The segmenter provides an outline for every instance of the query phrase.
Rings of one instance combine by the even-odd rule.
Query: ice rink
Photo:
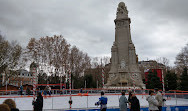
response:
[[[97,106],[93,105],[100,99],[97,99],[101,96],[97,95],[91,95],[87,96],[72,96],[73,104],[72,103],[72,108],[97,108]],[[44,104],[43,109],[68,109],[69,107],[68,100],[69,102],[69,96],[62,96],[58,97],[50,97],[44,98]],[[15,100],[18,109],[19,108],[21,110],[32,110],[33,106],[32,107],[32,102],[33,98],[31,97],[20,97],[16,98],[12,97],[7,97]],[[118,107],[119,105],[119,99],[120,95],[106,95],[106,96],[108,99],[108,107]],[[183,99],[177,98],[179,99],[171,98],[171,100],[168,100],[164,103],[167,105],[188,105],[188,99]],[[139,99],[141,107],[142,106],[148,106],[148,102],[146,101],[146,97],[141,95],[137,95],[138,100]],[[6,98],[1,98],[0,101],[1,104],[7,98]],[[128,98],[128,95],[125,96]]]

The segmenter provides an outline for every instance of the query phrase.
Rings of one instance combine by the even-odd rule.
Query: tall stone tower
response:
[[[111,49],[111,68],[109,72],[109,77],[106,86],[111,86],[118,87],[116,86],[130,87],[135,86],[144,88],[145,85],[143,83],[138,65],[138,60],[137,56],[135,52],[135,47],[131,40],[130,25],[131,21],[129,17],[128,16],[128,12],[127,7],[126,7],[124,2],[120,2],[117,9],[116,18],[114,21],[115,23],[115,41]]]

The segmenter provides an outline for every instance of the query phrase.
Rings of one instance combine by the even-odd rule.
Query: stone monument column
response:
[[[126,7],[124,2],[120,2],[117,9],[116,18],[114,21],[115,25],[115,40],[111,49],[111,68],[109,72],[109,77],[106,86],[110,86],[115,87],[120,86],[127,87],[131,87],[134,85],[141,88],[142,87],[144,87],[141,76],[137,61],[137,56],[135,52],[135,47],[131,40],[130,25],[131,21],[129,17],[128,16],[128,12],[127,7]]]

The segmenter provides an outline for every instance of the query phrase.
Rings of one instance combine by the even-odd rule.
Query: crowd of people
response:
[[[123,90],[122,95],[119,99],[119,103],[120,111],[128,111],[128,105],[130,110],[131,111],[140,111],[140,104],[139,100],[136,96],[134,92],[130,91],[129,92],[128,100],[125,96],[125,92]],[[164,102],[162,95],[156,87],[154,91],[152,90],[149,91],[149,96],[146,97],[147,102],[148,100],[149,107],[149,111],[162,111],[163,100]],[[95,103],[95,105],[100,105],[100,110],[102,111],[106,111],[107,107],[107,99],[108,101],[107,97],[104,96],[104,92],[101,92],[101,97],[100,97],[98,102]],[[156,96],[155,94],[156,92]]]
[[[126,98],[125,93],[123,90],[122,95],[119,99],[119,103],[120,111],[127,111],[129,106],[130,111],[140,111],[140,104],[139,100],[136,96],[134,92],[130,91],[129,90],[129,94],[128,99]],[[149,96],[146,97],[147,102],[148,100],[149,107],[149,111],[162,111],[163,99],[162,94],[158,91],[157,87],[154,91],[152,90],[149,91]],[[15,101],[11,99],[7,99],[2,103],[4,104],[0,104],[0,111],[20,111],[16,107]],[[37,94],[37,98],[36,100],[32,102],[32,104],[34,107],[34,111],[42,111],[43,107],[43,97],[41,93],[42,92],[38,92]],[[104,97],[104,93],[102,90],[101,95],[101,97],[100,97],[98,102],[95,103],[95,105],[100,105],[100,110],[102,111],[106,111],[107,109],[107,103],[108,99],[105,95]]]

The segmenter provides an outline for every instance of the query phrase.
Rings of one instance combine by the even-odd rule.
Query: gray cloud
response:
[[[113,20],[115,19],[117,6],[120,0],[91,0],[93,1],[85,0],[67,0],[34,0],[30,1],[20,0],[0,0],[0,28],[1,32],[5,35],[7,40],[17,40],[22,46],[26,46],[28,42],[31,37],[39,38],[43,36],[51,36],[55,34],[60,34],[64,36],[70,44],[78,46],[82,50],[87,53],[91,56],[102,56],[106,55],[110,56],[111,49],[114,39],[115,28]],[[187,39],[188,33],[188,23],[186,22],[188,18],[187,6],[188,2],[187,0],[176,1],[178,0],[156,0],[158,1],[144,0],[140,1],[136,0],[122,0],[126,4],[129,11],[129,16],[131,19],[131,32],[133,41],[136,47],[136,51],[139,56],[139,60],[154,59],[161,57],[166,57],[170,59],[170,63],[172,66],[177,54],[181,49],[188,41]]]

